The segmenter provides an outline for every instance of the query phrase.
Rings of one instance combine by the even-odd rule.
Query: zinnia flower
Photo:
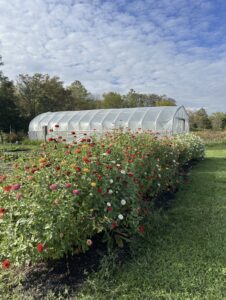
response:
[[[138,228],[138,230],[140,233],[144,233],[145,229],[144,225],[140,225]]]
[[[44,248],[44,245],[42,243],[38,243],[36,247],[38,252],[40,253],[43,252]]]
[[[2,189],[6,192],[9,192],[10,191],[12,186],[10,185],[6,186]]]
[[[77,189],[75,189],[72,191],[73,195],[79,195],[80,193],[81,192]]]
[[[57,184],[52,184],[48,187],[52,190],[57,190],[58,187]]]
[[[112,222],[111,227],[113,229],[114,229],[119,225],[115,222]]]
[[[123,220],[124,218],[122,214],[119,214],[118,216],[119,220]]]
[[[8,177],[6,175],[2,175],[1,177],[0,175],[0,182],[2,182]]]
[[[10,267],[10,263],[9,259],[5,259],[2,263],[2,268],[4,269],[8,269]]]
[[[5,208],[1,208],[0,206],[0,218],[3,218],[5,213]]]
[[[96,187],[96,182],[91,182],[91,186],[94,187]]]
[[[65,183],[64,187],[67,188],[69,188],[73,185],[70,183]]]
[[[20,187],[20,184],[15,184],[11,186],[11,189],[15,191],[19,189],[20,189],[21,185]]]
[[[90,246],[93,244],[92,240],[91,239],[87,239],[87,245]]]
[[[122,199],[121,201],[121,205],[123,205],[123,207],[126,203],[126,200]]]

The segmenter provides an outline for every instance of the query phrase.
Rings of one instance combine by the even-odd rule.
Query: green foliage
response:
[[[20,74],[17,81],[16,88],[17,93],[18,97],[18,105],[23,115],[31,119],[38,114],[48,111],[54,111],[63,110],[62,102],[64,104],[68,97],[67,91],[63,88],[63,83],[57,76],[51,77],[47,74],[44,75],[39,73],[32,75],[25,74],[27,75]]]
[[[81,83],[80,81],[76,80],[71,85],[67,87],[67,90],[69,93],[68,101],[66,105],[66,109],[69,110],[79,110],[94,109],[95,107],[95,102],[91,95]]]
[[[20,125],[18,123],[19,111],[16,105],[16,99],[14,91],[14,86],[12,81],[11,81],[0,73],[0,131],[9,131],[11,127],[12,129]]]
[[[103,108],[120,108],[124,107],[124,105],[122,97],[120,94],[114,92],[111,92],[103,94],[102,107]]]
[[[159,106],[174,106],[176,105],[176,101],[173,99],[166,96],[165,95],[161,96],[154,94],[149,94],[137,93],[135,90],[131,89],[127,94],[123,96],[124,104],[123,108],[124,107],[140,107]]]
[[[206,111],[204,108],[202,108],[195,112],[190,111],[189,113],[190,129],[193,130],[198,130],[211,129],[212,127],[210,120]]]
[[[212,129],[216,131],[224,130],[226,127],[226,114],[222,112],[217,112],[213,113],[210,117],[210,120],[212,125]]]
[[[12,175],[0,177],[0,191],[1,223],[0,242],[1,246],[0,261],[8,259],[15,265],[27,262],[51,258],[59,258],[69,252],[76,253],[87,250],[92,243],[91,238],[99,232],[105,232],[105,240],[111,245],[115,241],[120,247],[133,236],[144,231],[144,219],[150,212],[150,206],[158,195],[164,191],[174,190],[179,184],[179,169],[190,160],[203,158],[204,149],[199,139],[189,135],[163,138],[159,139],[149,133],[126,133],[116,132],[112,134],[108,133],[97,140],[93,137],[83,139],[80,145],[75,144],[67,145],[53,142],[41,145],[41,150],[28,159],[22,157],[15,165]]]

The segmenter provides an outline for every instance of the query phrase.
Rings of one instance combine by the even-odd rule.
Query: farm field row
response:
[[[150,225],[150,229],[146,233],[145,238],[137,241],[134,249],[136,256],[132,261],[112,273],[107,280],[103,279],[103,271],[94,275],[84,287],[78,299],[166,299],[170,300],[193,299],[200,300],[219,299],[226,299],[226,288],[225,284],[226,268],[226,144],[214,146],[208,149],[206,160],[194,167],[189,176],[188,184],[177,194],[170,209],[161,213],[160,218],[156,218]]]
[[[177,194],[169,210],[163,210],[153,215],[145,226],[145,231],[143,235],[137,236],[131,247],[132,258],[120,267],[115,263],[114,256],[105,257],[102,263],[102,267],[99,272],[91,274],[76,296],[72,294],[64,299],[149,299],[222,299],[226,296],[224,288],[226,268],[225,264],[226,258],[226,227],[225,223],[226,215],[225,207],[226,203],[225,193],[226,171],[226,147],[222,145],[214,145],[207,152],[207,159],[195,166],[188,176],[189,180]],[[6,273],[0,272],[0,292],[5,295],[5,299],[11,299],[13,295],[8,292],[15,280],[10,283],[6,278]],[[26,294],[18,289],[12,298],[15,299],[34,299],[34,295],[39,293],[34,284]],[[56,299],[50,290],[46,299]],[[9,279],[11,270],[9,270]]]

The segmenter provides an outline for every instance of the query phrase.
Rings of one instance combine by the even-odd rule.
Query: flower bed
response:
[[[12,264],[17,265],[27,262],[51,258],[55,259],[64,256],[67,252],[76,253],[85,251],[93,245],[92,237],[96,234],[102,232],[110,246],[114,241],[120,246],[135,234],[143,234],[145,230],[144,218],[149,214],[151,204],[162,192],[174,190],[179,184],[179,172],[181,167],[191,160],[204,158],[204,146],[199,138],[189,134],[173,137],[158,138],[151,133],[129,133],[116,132],[106,134],[100,138],[84,136],[81,143],[68,145],[58,142],[53,138],[50,142],[42,145],[40,151],[26,160],[21,159],[16,163],[13,175],[0,177],[0,222],[1,226],[0,237],[0,260],[3,268],[8,268]]]

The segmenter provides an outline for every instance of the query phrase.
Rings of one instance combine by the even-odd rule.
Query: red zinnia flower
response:
[[[140,225],[138,229],[138,230],[140,233],[144,233],[145,229],[144,225]]]
[[[102,193],[102,188],[99,187],[97,190],[99,193]]]
[[[107,206],[107,211],[110,212],[112,212],[113,209],[110,205],[108,208]]]
[[[8,269],[10,265],[10,263],[9,259],[5,259],[2,263],[2,268],[4,269]]]
[[[2,182],[8,177],[6,175],[2,175],[1,177],[0,175],[0,182]]]
[[[11,189],[11,185],[7,185],[9,186],[6,186],[2,189],[6,192],[9,192]]]
[[[85,163],[89,163],[91,161],[86,157],[84,157],[83,160]]]
[[[111,150],[109,149],[107,149],[106,152],[107,154],[111,154]]]
[[[114,229],[119,225],[115,222],[114,221],[111,225],[111,228]]]
[[[75,169],[78,173],[79,171],[80,173],[81,169],[80,167],[76,167]]]
[[[40,253],[43,252],[44,248],[44,245],[42,243],[38,243],[40,244],[37,244],[36,249],[37,247],[37,251]]]
[[[0,208],[0,218],[3,218],[5,213],[5,208]]]

